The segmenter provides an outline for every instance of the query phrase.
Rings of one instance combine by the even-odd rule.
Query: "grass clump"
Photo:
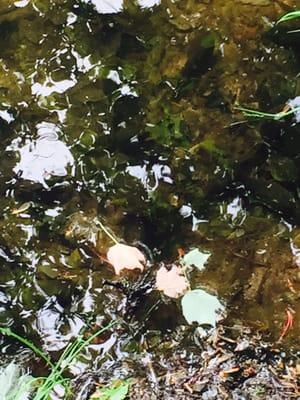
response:
[[[51,369],[50,374],[46,377],[36,378],[32,378],[31,381],[26,380],[26,385],[22,383],[22,385],[18,384],[20,395],[16,398],[14,386],[7,392],[7,396],[2,398],[0,393],[0,400],[25,400],[29,397],[25,397],[26,393],[29,389],[34,393],[32,400],[48,400],[55,387],[59,385],[63,387],[65,393],[70,393],[71,382],[69,378],[64,378],[64,372],[73,364],[85,347],[86,347],[98,336],[112,328],[117,323],[115,321],[102,328],[92,335],[87,339],[84,339],[83,333],[79,334],[75,340],[66,347],[59,359],[56,363],[53,363],[44,352],[27,339],[13,332],[8,328],[0,328],[0,333],[14,338],[24,344],[36,353],[40,357],[44,360]],[[33,383],[37,384],[34,388]],[[20,397],[23,394],[23,397]]]

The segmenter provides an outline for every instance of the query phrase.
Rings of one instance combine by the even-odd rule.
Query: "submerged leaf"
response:
[[[200,270],[201,270],[205,267],[204,266],[211,254],[202,252],[198,249],[193,249],[184,256],[182,260],[185,265],[190,266],[194,265],[196,267]]]
[[[119,275],[122,270],[126,269],[130,270],[139,269],[143,272],[144,264],[146,260],[143,254],[138,248],[118,243],[108,249],[107,255],[107,259],[109,263],[113,266],[117,275]]]
[[[200,325],[210,325],[215,327],[218,314],[218,310],[222,310],[223,308],[222,304],[219,301],[216,296],[214,296],[200,289],[196,289],[188,292],[183,297],[181,302],[182,306],[183,314],[185,318],[189,324],[196,322]]]
[[[156,278],[156,285],[157,289],[164,292],[164,294],[172,298],[177,298],[184,294],[184,292],[189,288],[189,283],[178,266],[173,265],[171,270],[167,270],[167,268],[163,266],[157,271]]]

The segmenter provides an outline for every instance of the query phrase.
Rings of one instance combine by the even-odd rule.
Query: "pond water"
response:
[[[117,377],[124,375],[124,363],[134,370],[145,364],[146,341],[152,343],[151,357],[163,357],[170,352],[172,337],[184,336],[183,344],[194,340],[195,326],[189,326],[182,313],[180,301],[167,298],[153,288],[153,272],[159,266],[178,262],[179,254],[195,250],[209,255],[203,269],[191,270],[191,287],[214,295],[226,309],[225,324],[230,327],[247,327],[273,343],[279,339],[288,309],[295,317],[293,326],[280,345],[295,353],[299,347],[300,277],[300,125],[291,117],[283,121],[250,120],[234,108],[236,104],[269,112],[281,111],[288,101],[300,95],[299,66],[299,33],[286,33],[294,24],[273,26],[280,16],[300,5],[297,0],[143,0],[139,1],[63,0],[0,0],[0,206],[0,327],[8,326],[55,356],[84,326],[103,325],[118,318],[126,322],[126,327],[95,346],[77,368],[80,373],[93,358],[95,367],[102,362]],[[112,268],[91,252],[85,241],[65,234],[75,215],[99,218],[125,242],[139,247],[151,262],[143,274],[114,275]],[[27,354],[20,345],[1,336],[1,357]],[[155,348],[154,344],[165,340],[166,345]],[[83,236],[92,234],[88,225]]]

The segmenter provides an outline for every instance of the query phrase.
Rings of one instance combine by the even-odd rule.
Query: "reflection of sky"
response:
[[[13,115],[6,110],[0,110],[0,118],[1,118],[7,122],[8,124],[14,121],[14,119]]]
[[[59,129],[55,124],[44,122],[37,125],[38,139],[34,141],[28,141],[23,147],[19,148],[16,146],[17,142],[12,144],[9,149],[12,150],[19,151],[20,155],[20,160],[14,168],[14,172],[21,175],[22,178],[35,182],[40,183],[46,188],[49,188],[45,181],[52,176],[63,176],[67,175],[67,167],[74,164],[74,159],[69,149],[63,142],[58,139],[58,135]]]
[[[239,197],[237,197],[231,201],[232,202],[227,205],[227,214],[229,214],[232,218],[233,221],[237,219],[243,212],[242,201]]]
[[[123,7],[123,0],[81,0],[85,3],[92,3],[95,7],[97,11],[98,12],[103,14],[110,13],[116,13],[122,11]],[[161,0],[138,0],[137,3],[143,8],[149,8],[160,4]]]
[[[81,0],[85,3],[92,3],[95,7],[97,11],[97,12],[105,14],[106,13],[116,13],[121,11],[123,7],[123,0]]]
[[[60,81],[54,81],[50,79],[48,79],[42,84],[38,83],[34,83],[31,88],[33,96],[34,95],[42,96],[46,97],[56,92],[61,94],[63,93],[70,88],[74,86],[78,82],[74,79],[75,80],[68,79]]]
[[[293,99],[288,101],[287,105],[288,104],[292,109],[298,109],[295,112],[295,119],[297,123],[300,123],[300,108],[299,110],[300,104],[300,96],[298,96]]]
[[[150,191],[155,190],[158,186],[160,180],[161,180],[172,185],[173,181],[171,177],[170,178],[171,172],[170,168],[166,165],[154,164],[151,168],[150,173],[146,165],[140,166],[141,165],[132,166],[128,166],[125,171],[132,176],[138,179],[146,189]],[[150,184],[152,180],[153,184]]]
[[[160,4],[161,0],[138,0],[138,4],[143,8],[149,8]]]
[[[54,298],[48,298],[48,299],[43,308],[38,311],[37,315],[37,319],[35,323],[37,329],[43,339],[44,343],[44,349],[48,351],[57,351],[63,348],[74,336],[78,335],[81,329],[84,325],[83,321],[76,315],[71,318],[68,318],[67,324],[68,326],[68,334],[64,335],[60,333],[60,329],[63,325],[62,317],[63,309],[56,303]]]
[[[30,2],[30,0],[18,0],[20,1],[15,1],[14,4],[15,7],[21,8],[27,6]]]

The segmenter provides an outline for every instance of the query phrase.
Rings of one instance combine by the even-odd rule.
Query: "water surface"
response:
[[[300,127],[291,118],[283,122],[249,121],[233,108],[236,103],[268,111],[278,111],[299,94],[299,34],[287,34],[287,27],[273,27],[279,16],[299,5],[297,1],[242,0],[182,1],[140,1],[108,2],[100,1],[42,0],[22,1],[2,0],[0,7],[0,118],[1,157],[0,164],[1,215],[0,220],[0,325],[12,328],[54,354],[61,349],[87,324],[103,324],[113,319],[124,318],[129,325],[120,337],[116,334],[97,347],[98,354],[105,353],[114,345],[114,359],[134,361],[127,355],[136,352],[135,359],[143,365],[140,337],[148,337],[149,341],[189,328],[181,313],[180,303],[166,299],[154,290],[151,275],[160,261],[167,264],[178,261],[178,248],[187,251],[195,248],[211,254],[203,271],[192,273],[192,287],[204,289],[215,296],[226,306],[227,326],[245,326],[262,333],[265,340],[278,341],[288,308],[295,314],[295,324],[282,343],[295,350],[299,344],[300,232],[299,174]],[[148,277],[116,278],[111,268],[91,254],[83,243],[65,239],[65,230],[73,214],[79,212],[86,216],[102,218],[126,243],[141,246],[154,263]],[[2,354],[15,354],[17,345],[2,338]],[[114,362],[107,357],[107,369]],[[97,355],[95,363],[104,361]]]

